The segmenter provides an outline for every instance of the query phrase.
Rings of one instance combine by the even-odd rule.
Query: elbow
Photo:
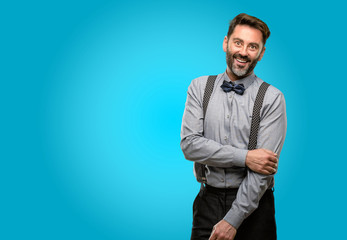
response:
[[[194,158],[192,152],[193,152],[192,147],[192,141],[191,137],[185,137],[181,139],[180,146],[186,160],[194,161]]]
[[[190,159],[189,148],[189,144],[187,138],[183,138],[180,143],[180,146],[182,151],[185,158],[185,159],[190,160],[192,159]]]

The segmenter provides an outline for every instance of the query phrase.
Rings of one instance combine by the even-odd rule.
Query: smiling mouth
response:
[[[240,63],[246,63],[248,61],[244,60],[243,60],[236,58],[236,62],[237,61]]]

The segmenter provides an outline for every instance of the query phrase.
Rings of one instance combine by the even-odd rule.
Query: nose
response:
[[[240,55],[245,56],[247,56],[247,50],[245,46],[243,46],[240,50],[240,52],[239,50]]]

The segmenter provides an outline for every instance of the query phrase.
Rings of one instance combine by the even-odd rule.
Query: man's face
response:
[[[265,49],[262,42],[262,34],[260,30],[251,27],[247,25],[237,25],[232,33],[229,38],[225,37],[223,44],[223,49],[226,53],[227,69],[228,73],[232,76],[232,80],[243,78],[251,74],[257,63],[263,56]]]

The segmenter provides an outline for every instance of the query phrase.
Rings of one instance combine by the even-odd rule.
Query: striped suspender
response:
[[[257,143],[257,139],[260,122],[260,111],[262,107],[265,94],[269,85],[268,83],[264,82],[263,82],[259,88],[255,101],[254,105],[253,110],[252,118],[250,135],[249,139],[248,150],[251,150],[256,149]]]
[[[205,119],[205,116],[210,97],[213,91],[215,81],[217,77],[216,75],[213,75],[208,77],[207,81],[203,98],[203,116]],[[205,170],[205,166],[206,165],[195,162],[194,163],[194,167],[197,181],[201,183],[205,183],[207,182]]]

